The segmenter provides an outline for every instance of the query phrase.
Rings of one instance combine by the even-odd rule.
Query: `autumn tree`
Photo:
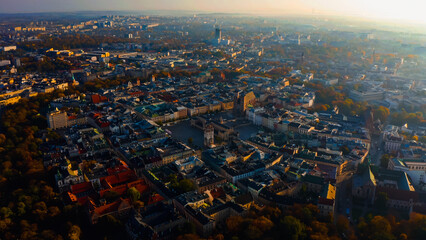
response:
[[[386,121],[386,120],[390,114],[390,113],[389,109],[383,106],[379,106],[378,108],[374,109],[373,114],[374,112],[374,116],[382,122]]]
[[[135,203],[138,199],[139,201],[140,196],[140,192],[134,187],[132,187],[128,189],[127,194],[129,198],[130,198],[133,203]]]
[[[78,240],[80,239],[81,229],[76,225],[72,225],[69,230],[68,233],[68,239],[71,240]]]

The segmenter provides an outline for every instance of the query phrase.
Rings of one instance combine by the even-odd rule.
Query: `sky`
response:
[[[178,10],[208,12],[237,13],[246,13],[264,15],[320,15],[351,16],[369,18],[376,18],[398,20],[405,20],[426,23],[426,0],[0,0],[0,13],[53,12],[88,11],[97,10],[101,11],[108,10],[132,10],[137,11],[142,10]]]

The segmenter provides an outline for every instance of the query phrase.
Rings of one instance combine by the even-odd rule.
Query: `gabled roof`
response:
[[[368,169],[367,169],[362,173],[354,176],[353,181],[353,186],[356,188],[366,185],[369,181],[370,182],[374,185],[376,185],[377,184],[374,175],[371,170],[370,166],[368,166]]]
[[[112,175],[117,174],[121,172],[123,172],[129,170],[129,168],[128,167],[123,165],[121,165],[111,168],[109,168],[107,169],[108,175]]]
[[[148,188],[148,185],[146,185],[144,180],[143,179],[139,179],[141,180],[134,181],[127,184],[123,184],[118,186],[106,189],[101,190],[99,193],[99,194],[102,199],[106,192],[112,191],[116,192],[121,196],[125,195],[129,189],[133,187],[135,188],[141,193],[145,192]]]
[[[126,206],[131,206],[130,201],[129,199],[120,199],[116,201],[115,202],[98,207],[95,207],[92,213],[92,215],[96,214],[100,216],[118,211],[121,205]]]
[[[409,201],[410,199],[414,201],[412,202],[419,202],[419,197],[418,193],[414,191],[410,191],[398,189],[387,187],[377,187],[376,190],[377,193],[381,192],[385,192],[387,194],[388,198],[392,200]]]
[[[121,172],[114,175],[107,176],[100,179],[101,184],[105,185],[106,184],[108,186],[103,186],[105,187],[110,186],[108,185],[114,186],[121,184],[137,179],[135,172],[132,170],[126,170],[128,171]]]

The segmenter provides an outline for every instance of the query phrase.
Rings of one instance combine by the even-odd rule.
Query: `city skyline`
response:
[[[155,240],[316,239],[369,240],[426,239],[426,22],[419,21],[423,16],[419,1],[409,0],[401,5],[395,1],[301,0],[230,1],[160,0],[151,2],[144,0],[105,1],[2,0],[1,11],[11,12],[0,17],[0,239],[48,239],[91,240],[96,239]]]
[[[363,0],[359,1],[341,0],[299,0],[295,1],[283,0],[268,0],[260,2],[251,0],[236,0],[231,2],[223,0],[215,0],[213,5],[212,1],[200,0],[201,1],[187,0],[174,1],[168,0],[161,0],[154,2],[143,0],[125,0],[120,2],[109,0],[102,1],[98,0],[85,1],[79,0],[74,1],[54,0],[17,0],[15,1],[7,0],[3,2],[3,7],[0,11],[0,13],[28,13],[51,12],[95,11],[183,11],[206,12],[239,13],[262,15],[287,16],[292,15],[318,15],[347,16],[377,19],[405,21],[421,23],[426,23],[426,17],[422,13],[422,7],[426,4],[419,0],[406,0],[403,5],[400,1],[392,0],[388,1],[382,0],[375,0],[371,1]]]

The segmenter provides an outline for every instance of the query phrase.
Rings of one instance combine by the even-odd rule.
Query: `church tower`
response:
[[[211,124],[207,124],[204,130],[204,144],[205,146],[210,148],[211,147],[214,145],[214,128],[212,124],[210,123]]]

